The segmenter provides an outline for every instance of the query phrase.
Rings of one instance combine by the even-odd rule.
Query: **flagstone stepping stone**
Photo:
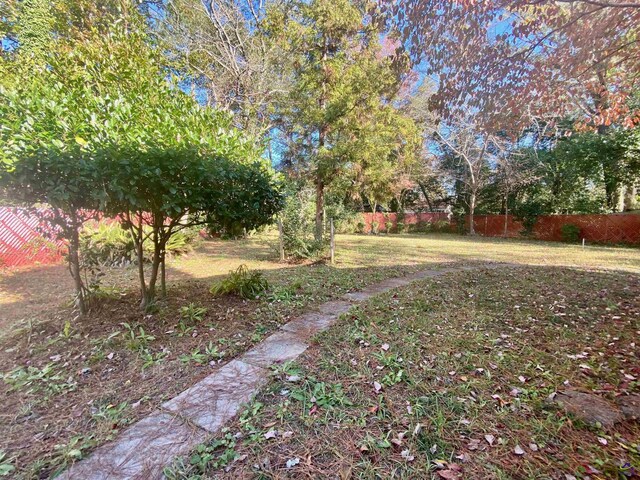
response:
[[[122,433],[116,441],[105,445],[97,450],[88,458],[74,465],[56,478],[66,480],[118,480],[162,478],[163,467],[178,457],[186,454],[197,445],[205,440],[207,433],[196,427],[189,425],[172,415],[157,411],[133,425]]]
[[[276,363],[282,363],[296,358],[308,348],[308,345],[303,341],[301,337],[293,333],[284,331],[280,331],[268,337],[259,344],[244,354],[239,360],[254,365],[267,368]]]
[[[289,322],[281,327],[284,330],[296,334],[301,337],[308,338],[330,327],[338,319],[339,315],[333,314],[325,314],[318,312],[309,312]]]
[[[176,397],[162,405],[163,408],[191,421],[205,430],[214,433],[237,414],[243,404],[247,403],[258,390],[268,382],[268,370],[237,360],[233,360],[218,371],[197,383]]]
[[[557,392],[552,401],[568,412],[587,423],[594,425],[599,424],[606,428],[611,428],[617,423],[623,421],[625,417],[620,409],[616,406],[598,395],[574,390],[566,390]]]
[[[353,307],[352,303],[346,300],[335,300],[333,301],[326,302],[318,307],[318,312],[325,314],[332,314],[339,315],[345,313]]]
[[[635,395],[620,396],[616,401],[622,412],[625,417],[629,420],[640,421],[640,394],[633,394]]]

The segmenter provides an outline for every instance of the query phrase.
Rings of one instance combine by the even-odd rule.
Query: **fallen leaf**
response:
[[[277,431],[272,429],[273,430],[270,430],[266,433],[264,434],[264,438],[267,439],[275,438],[277,435]]]
[[[516,445],[516,446],[514,449],[514,453],[517,455],[524,455],[525,453],[525,452],[520,445]]]
[[[381,350],[388,351],[390,347],[389,344],[385,343],[383,344],[382,344],[381,348],[383,349]]]
[[[608,443],[608,442],[605,438],[599,437],[598,436],[598,441],[603,445],[607,445]]]
[[[297,457],[292,459],[287,460],[286,464],[286,468],[289,469],[300,463],[300,459]]]
[[[409,462],[413,461],[415,457],[411,455],[410,454],[410,450],[408,449],[406,449],[401,452],[402,459],[403,458]]]
[[[378,392],[382,389],[382,385],[379,382],[375,381],[374,381],[373,385],[376,392]]]
[[[534,443],[529,443],[529,449],[535,452],[539,451],[538,450],[538,445]]]
[[[446,480],[456,480],[460,478],[460,474],[457,472],[453,470],[441,470],[437,472],[440,477]]]
[[[488,444],[492,446],[495,439],[494,435],[488,434],[484,436],[484,437]]]

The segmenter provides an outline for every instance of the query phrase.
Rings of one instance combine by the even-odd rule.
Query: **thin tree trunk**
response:
[[[141,215],[138,215],[138,226],[132,226],[131,229],[136,245],[136,253],[138,265],[138,271],[141,295],[141,308],[144,309],[148,304],[148,292],[146,284],[144,269],[144,252],[143,248],[144,238],[144,234],[142,226],[142,219]]]
[[[79,254],[79,228],[77,216],[74,211],[71,216],[72,228],[69,245],[69,266],[74,283],[76,298],[75,302],[81,314],[82,315],[86,314],[87,310],[84,285],[81,276]]]
[[[469,233],[470,235],[474,235],[476,234],[474,226],[474,216],[476,200],[476,193],[477,192],[473,191],[470,193],[469,204]]]
[[[321,179],[319,177],[316,182],[316,203],[315,226],[315,241],[321,242],[323,238],[324,206],[324,185]]]
[[[505,195],[505,205],[504,224],[504,236],[507,237],[508,227],[508,191]]]
[[[162,298],[166,298],[167,294],[166,283],[166,246],[163,244],[161,254],[161,262],[160,266],[161,270],[161,294]]]

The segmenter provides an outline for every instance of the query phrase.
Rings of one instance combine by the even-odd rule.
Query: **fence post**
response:
[[[278,218],[279,243],[280,261],[283,262],[285,261],[284,237],[282,219]]]
[[[335,235],[333,218],[331,218],[330,221],[330,260],[331,264],[335,264]]]

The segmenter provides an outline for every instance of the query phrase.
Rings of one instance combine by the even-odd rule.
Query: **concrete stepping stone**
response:
[[[640,422],[640,394],[634,394],[632,395],[622,396],[617,399],[617,403],[623,414],[628,420],[634,420]]]
[[[268,382],[269,373],[266,369],[237,360],[233,360],[215,373],[207,377],[171,400],[163,404],[163,408],[189,420],[205,430],[214,433],[237,414],[243,404],[247,403],[258,390]]]
[[[366,288],[362,291],[347,294],[341,299],[327,302],[319,306],[317,312],[310,312],[284,325],[281,329],[241,356],[162,405],[163,411],[157,411],[136,423],[123,432],[118,439],[97,449],[91,456],[72,466],[57,478],[68,480],[149,480],[163,478],[163,468],[176,458],[187,454],[197,445],[203,442],[235,416],[239,411],[269,380],[268,368],[274,364],[295,359],[309,347],[304,340],[330,327],[340,315],[348,311],[354,304],[391,289],[407,285],[413,281],[442,275],[459,269],[452,268],[440,270],[427,270],[403,278],[389,279]]]
[[[259,344],[244,354],[239,360],[257,366],[267,368],[276,363],[280,363],[295,359],[308,348],[308,345],[303,341],[301,337],[293,333],[285,331],[280,331],[270,336]]]
[[[552,398],[551,402],[558,405],[569,413],[592,425],[600,424],[605,428],[611,428],[617,423],[623,421],[625,417],[619,408],[598,395],[569,389],[569,390],[560,391]]]
[[[138,422],[121,434],[117,440],[98,449],[89,458],[77,463],[57,478],[67,480],[125,480],[138,479],[143,480],[161,478],[163,468],[177,457],[187,454],[194,447],[205,440],[206,434],[202,429],[188,425],[170,414],[159,412],[155,412]]]
[[[318,312],[310,312],[289,322],[281,327],[281,329],[295,334],[303,338],[308,338],[328,328],[336,322],[339,316],[335,314],[325,314]]]
[[[343,313],[345,313],[353,307],[353,304],[347,300],[336,300],[332,301],[326,302],[318,307],[318,312],[325,314],[334,314],[338,316]]]

